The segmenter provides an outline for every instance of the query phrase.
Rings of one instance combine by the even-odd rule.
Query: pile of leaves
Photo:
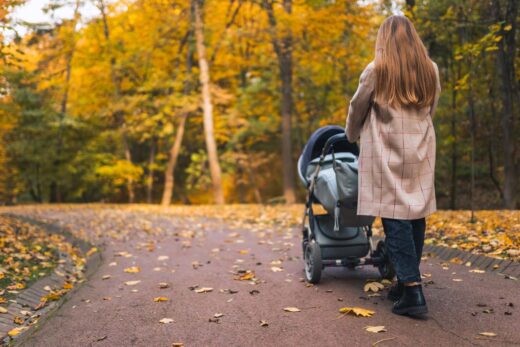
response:
[[[84,259],[79,256],[78,250],[74,247],[61,235],[51,234],[39,227],[5,215],[0,215],[0,306],[6,305],[9,299],[14,297],[31,283],[53,271],[59,272],[55,269],[60,261],[60,252],[69,254],[76,266],[84,265]],[[63,288],[58,291],[49,290],[49,297],[43,297],[41,307],[49,300],[55,300],[74,286],[70,282],[77,280],[61,273],[65,280]]]

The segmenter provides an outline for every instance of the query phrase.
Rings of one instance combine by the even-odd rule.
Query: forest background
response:
[[[471,208],[518,208],[520,95],[518,7],[517,0],[435,0],[379,1],[331,0],[52,0],[46,10],[51,14],[64,6],[72,9],[72,17],[49,23],[14,23],[12,14],[24,0],[0,0],[0,202],[6,204],[30,202],[92,202],[203,203],[262,203],[303,201],[304,190],[297,180],[296,161],[309,135],[320,126],[331,124],[344,125],[349,101],[356,89],[361,71],[373,58],[375,37],[380,23],[390,14],[403,13],[414,22],[431,56],[440,68],[443,89],[434,123],[437,136],[436,189],[439,207],[448,209]],[[81,8],[88,4],[99,12],[92,18],[83,18]],[[17,31],[23,25],[24,36]]]

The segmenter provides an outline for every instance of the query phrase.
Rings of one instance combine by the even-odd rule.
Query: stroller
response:
[[[325,126],[315,131],[308,140],[298,161],[298,172],[301,180],[308,190],[308,194],[302,224],[303,239],[302,243],[306,280],[311,283],[318,283],[321,277],[322,269],[330,266],[354,268],[359,265],[372,265],[377,267],[382,278],[392,279],[395,273],[387,254],[384,241],[380,240],[374,250],[372,239],[372,224],[375,217],[363,216],[358,216],[356,212],[357,204],[357,166],[359,151],[357,144],[348,142],[344,128],[337,126]],[[321,214],[314,214],[313,203],[317,203],[323,206],[327,213]]]

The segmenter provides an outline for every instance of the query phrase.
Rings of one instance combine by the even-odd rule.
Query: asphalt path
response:
[[[471,267],[445,262],[432,256],[424,257],[422,264],[429,314],[421,320],[391,314],[391,302],[385,299],[387,290],[375,294],[362,291],[366,281],[379,278],[377,270],[371,266],[352,270],[337,268],[325,270],[320,284],[311,286],[304,282],[299,233],[297,228],[232,227],[224,222],[212,219],[108,209],[101,211],[63,211],[55,210],[33,212],[29,210],[16,212],[61,225],[99,245],[102,253],[102,263],[88,281],[70,295],[62,306],[24,341],[23,346],[171,346],[175,343],[182,343],[186,346],[482,346],[505,346],[520,345],[520,283],[493,273],[471,272]],[[375,312],[371,318],[339,314],[340,307],[361,307]],[[385,326],[386,332],[374,333],[364,330],[368,326]],[[297,307],[301,312],[285,312],[286,307]],[[124,272],[133,267],[138,267],[140,272]],[[494,337],[479,335],[484,332],[495,333]],[[169,301],[155,302],[153,298],[165,298]],[[208,292],[198,293],[202,288],[213,288]],[[171,319],[171,323],[160,323],[163,318]]]

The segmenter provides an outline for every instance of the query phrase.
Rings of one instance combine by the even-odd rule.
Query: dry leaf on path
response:
[[[165,282],[160,282],[159,284],[159,288],[162,289],[164,289],[169,288],[169,284]]]
[[[339,309],[340,312],[346,315],[347,314],[352,314],[357,316],[366,317],[371,317],[375,312],[370,310],[358,307],[344,307]]]
[[[155,302],[165,302],[169,300],[168,298],[164,297],[156,297],[152,300]]]
[[[158,257],[157,260],[160,261],[164,261],[169,259],[169,256],[165,255],[162,255]]]
[[[288,312],[300,312],[301,310],[295,307],[286,307],[282,309],[285,311]]]
[[[124,272],[129,273],[139,273],[141,269],[137,266],[133,266],[133,267],[126,268],[125,267]]]
[[[138,284],[142,281],[138,280],[134,280],[136,281],[129,281],[123,283],[128,286],[133,286]]]
[[[484,336],[489,337],[493,337],[497,336],[497,334],[493,332],[481,332],[478,334]]]
[[[377,292],[380,290],[384,289],[384,285],[378,282],[369,282],[365,284],[364,288],[364,292],[372,291],[373,292]]]
[[[197,293],[205,293],[213,291],[213,288],[209,287],[201,287],[203,288],[195,289],[196,294]]]
[[[163,324],[167,324],[175,322],[174,321],[174,320],[170,318],[162,318],[159,322]]]
[[[4,314],[8,312],[8,311],[5,307],[1,307],[0,305],[0,314]]]
[[[271,269],[273,272],[281,272],[284,270],[281,268],[276,266],[272,266]]]
[[[111,275],[104,275],[103,277],[102,275],[102,280],[106,280],[111,278]]]
[[[387,331],[385,327],[386,326],[366,326],[365,329],[366,331],[374,333],[386,332]]]
[[[475,269],[473,269],[468,272],[472,273],[485,273],[485,270]]]

